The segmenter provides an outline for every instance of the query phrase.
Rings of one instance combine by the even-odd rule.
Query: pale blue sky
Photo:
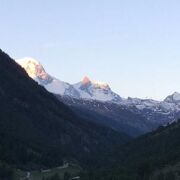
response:
[[[157,99],[163,99],[166,95],[170,94],[174,91],[180,91],[180,0],[28,0],[0,0],[0,19],[1,23],[0,30],[0,47],[14,58],[19,58],[29,56],[38,59],[44,66],[48,72],[62,80],[72,83],[78,82],[86,75],[93,79],[107,82],[114,91],[125,97],[129,96],[136,97],[151,97]]]

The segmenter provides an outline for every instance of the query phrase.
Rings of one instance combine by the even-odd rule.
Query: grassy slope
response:
[[[30,174],[30,179],[33,180],[42,180],[43,177],[47,178],[52,176],[56,174],[58,174],[61,179],[63,179],[64,175],[64,173],[68,173],[72,176],[70,177],[77,177],[81,170],[82,170],[80,166],[74,164],[70,164],[68,167],[64,168],[59,168],[61,167],[54,168],[44,171],[31,171]],[[27,176],[27,172],[19,170],[17,170],[15,174],[15,180],[20,180],[18,179],[25,178]]]

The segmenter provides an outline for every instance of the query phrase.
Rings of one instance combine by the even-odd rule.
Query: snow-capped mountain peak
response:
[[[173,94],[167,97],[164,101],[170,103],[180,103],[180,93],[176,92],[173,93]]]
[[[82,84],[85,84],[83,85],[91,83],[90,79],[88,78],[90,77],[85,76],[82,81]]]
[[[37,78],[38,78],[45,81],[45,80],[49,80],[50,77],[46,72],[43,67],[40,63],[40,62],[32,58],[28,57],[24,58],[16,60],[16,62],[22,66],[26,71],[30,77],[34,79]]]
[[[55,78],[48,74],[40,63],[40,62],[32,58],[22,58],[24,59],[20,59],[16,60],[17,63],[23,67],[31,78],[38,82],[38,84],[42,85],[43,86],[50,92],[56,94],[62,95],[66,95],[70,96],[71,95],[76,98],[80,97],[79,96],[79,93],[75,90],[73,86],[68,83],[61,81]]]
[[[98,81],[94,81],[90,80],[87,76],[85,76],[82,81],[76,84],[74,84],[74,88],[78,91],[82,99],[88,99],[100,101],[109,101],[116,102],[121,101],[121,97],[112,91],[107,83],[100,82]]]
[[[90,84],[94,86],[95,88],[106,89],[110,89],[109,85],[106,83],[98,81],[94,81],[90,80],[90,78],[86,76],[85,76],[82,81],[82,86],[86,85],[90,85]]]

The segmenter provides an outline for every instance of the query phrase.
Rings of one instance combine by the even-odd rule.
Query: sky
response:
[[[25,57],[32,57],[40,61],[43,65],[48,73],[64,81],[71,83],[75,83],[81,80],[85,75],[94,80],[104,81],[109,84],[112,90],[124,97],[133,97],[163,99],[168,95],[175,91],[180,92],[180,0],[88,0],[31,0],[27,1],[23,0],[0,0],[0,48],[9,54],[12,58],[17,59]]]

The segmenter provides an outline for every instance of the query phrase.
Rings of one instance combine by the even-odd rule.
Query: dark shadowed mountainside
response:
[[[64,104],[58,101],[56,97],[48,92],[29,77],[24,70],[11,59],[8,55],[1,51],[0,52],[0,133],[0,160],[16,167],[24,169],[34,169],[52,167],[61,165],[64,160],[72,159],[78,161],[83,166],[89,166],[102,165],[114,146],[125,143],[129,140],[128,136],[122,133],[118,133],[109,128],[98,125],[87,121],[77,116]]]
[[[134,140],[127,144],[122,147],[116,148],[112,156],[116,157],[117,161],[114,164],[114,168],[108,169],[110,170],[98,171],[90,172],[84,175],[84,179],[90,180],[92,177],[96,180],[104,180],[115,179],[128,180],[126,179],[133,180],[161,180],[159,179],[166,180],[179,180],[180,178],[180,121],[172,123],[166,127],[161,127],[155,131],[142,136]]]
[[[79,116],[95,123],[110,127],[116,131],[125,133],[132,137],[136,137],[151,131],[157,128],[157,124],[149,120],[149,121],[139,113],[137,111],[133,111],[133,107],[128,107],[109,102],[104,102],[93,100],[89,100],[77,99],[66,96],[64,96],[56,95],[56,96],[60,101],[65,103],[66,104]]]

